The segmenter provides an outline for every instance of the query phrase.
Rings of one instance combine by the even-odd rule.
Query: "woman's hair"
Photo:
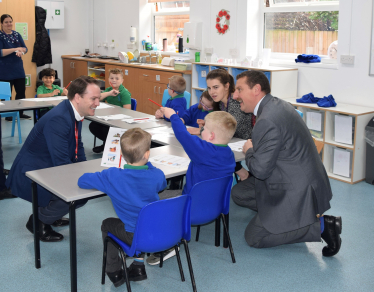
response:
[[[220,110],[219,105],[219,103],[215,102],[214,101],[209,94],[207,90],[205,90],[204,92],[203,90],[202,96],[201,94],[200,100],[204,97],[205,98],[213,103],[213,111],[218,111]],[[202,105],[200,103],[199,101],[198,109],[203,109]]]
[[[231,94],[235,92],[235,84],[234,79],[225,69],[221,68],[217,69],[215,69],[209,72],[206,77],[207,80],[212,79],[217,79],[219,80],[221,84],[225,85],[228,83],[230,84],[229,89],[229,93]]]
[[[3,14],[0,18],[1,25],[3,23],[6,18],[11,18],[13,21],[13,18],[8,14]]]

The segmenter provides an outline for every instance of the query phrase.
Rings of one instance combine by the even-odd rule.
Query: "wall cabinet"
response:
[[[296,98],[284,99],[303,112],[303,118],[306,123],[308,112],[316,112],[316,110],[322,112],[322,133],[321,138],[313,138],[323,144],[322,160],[329,177],[335,179],[352,184],[365,180],[366,154],[365,127],[374,115],[374,108],[365,107],[347,104],[338,103],[337,107],[326,108],[322,108],[315,104],[296,103]],[[347,127],[343,129],[338,125],[335,124],[337,114],[341,117],[351,117],[352,123]],[[336,142],[336,131],[342,131],[351,138],[352,144],[348,143]],[[345,172],[348,175],[341,175]],[[337,156],[343,153],[343,156]]]
[[[63,29],[64,27],[64,2],[50,1],[37,1],[37,6],[39,6],[45,9],[47,13],[47,17],[45,25],[46,29]]]
[[[78,77],[83,75],[87,75],[88,73],[88,62],[86,61],[67,59],[63,59],[63,86],[66,87],[70,81],[72,81]]]

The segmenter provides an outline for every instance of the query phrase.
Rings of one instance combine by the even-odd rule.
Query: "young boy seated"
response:
[[[201,131],[201,139],[197,136],[193,136],[187,131],[185,126],[173,109],[164,107],[160,109],[166,117],[170,119],[175,136],[181,144],[191,160],[186,175],[186,183],[183,190],[167,190],[160,194],[160,199],[165,199],[177,196],[181,194],[184,195],[189,193],[194,185],[202,181],[232,175],[235,169],[236,162],[232,151],[228,144],[235,132],[237,123],[234,117],[229,113],[222,111],[216,111],[208,114],[205,118],[205,124]],[[147,258],[147,263],[151,265],[157,265],[160,261],[160,255],[156,253]],[[165,260],[175,255],[175,248],[164,251],[164,260]]]
[[[38,98],[47,97],[62,96],[66,96],[68,92],[67,88],[62,88],[52,83],[55,81],[55,74],[56,76],[55,70],[50,68],[45,68],[47,69],[43,69],[40,73],[41,79],[43,81],[43,85],[39,86],[37,89],[37,96]],[[40,118],[49,111],[52,107],[50,108],[44,108],[39,110],[40,115],[39,118]]]
[[[169,83],[167,86],[168,90],[168,94],[171,96],[167,101],[165,105],[165,107],[171,108],[181,116],[187,108],[187,104],[186,100],[184,96],[184,92],[186,88],[186,81],[183,77],[175,75],[169,79]],[[164,115],[159,108],[155,114],[156,119],[165,118],[165,120],[170,121],[167,117],[164,116]]]
[[[120,139],[121,151],[122,155],[127,163],[123,169],[115,168],[111,168],[95,173],[87,173],[80,177],[78,181],[79,187],[87,189],[95,188],[108,195],[111,199],[118,218],[109,218],[104,220],[101,226],[103,241],[109,232],[131,246],[133,238],[136,224],[140,210],[146,205],[152,202],[159,200],[158,192],[162,191],[166,186],[166,180],[164,174],[160,169],[156,168],[148,161],[150,153],[151,135],[139,128],[134,128],[125,132]],[[121,264],[121,260],[118,254],[118,250],[109,243],[107,249],[107,253],[106,272],[109,278],[114,284],[115,288],[121,285],[125,282],[124,273]],[[145,254],[140,254],[128,268],[129,281],[139,281],[147,279],[143,258]]]
[[[100,101],[106,101],[110,104],[116,105],[127,109],[131,109],[131,93],[122,85],[123,81],[123,71],[117,68],[109,70],[109,76],[108,80],[111,86],[105,89],[105,91],[101,93]],[[94,153],[100,153],[104,150],[105,142],[110,127],[95,122],[91,122],[89,126],[91,133],[99,139],[103,141],[102,145],[94,147],[93,150]]]

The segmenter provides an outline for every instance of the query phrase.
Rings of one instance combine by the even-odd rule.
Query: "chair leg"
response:
[[[192,265],[190,255],[187,241],[184,239],[182,239],[182,241],[184,245],[186,253],[187,260],[189,268],[190,276],[193,289],[194,292],[196,292],[196,285],[194,277]]]
[[[96,147],[96,136],[94,136],[94,147]]]
[[[129,279],[127,270],[126,257],[126,256],[122,248],[118,246],[118,248],[120,252],[122,259],[123,268],[125,273],[126,281],[127,291],[130,292],[132,291],[131,288]]]
[[[103,259],[102,268],[102,279],[101,284],[104,285],[105,283],[105,275],[106,263],[107,251],[108,237],[106,237],[104,241]]]
[[[180,255],[178,248],[178,245],[177,245],[173,248],[175,248],[175,250],[177,258],[179,269],[181,277],[182,283],[183,281],[184,283],[185,279],[182,266],[181,262]]]
[[[14,137],[15,131],[15,126],[16,118],[14,115],[12,118],[12,124],[11,137]]]
[[[231,255],[232,261],[233,263],[237,263],[236,262],[232,246],[231,241],[228,230],[226,223],[225,217],[224,214],[221,213],[222,222],[223,222],[224,229],[228,242]]]
[[[162,268],[163,266],[163,257],[164,255],[162,250],[160,253],[161,254],[159,267]]]
[[[199,224],[197,227],[196,236],[196,240],[194,241],[198,241],[199,240],[200,226]]]
[[[219,216],[216,220],[215,218],[215,245],[216,247],[220,246],[220,221]]]
[[[19,144],[22,144],[21,128],[20,121],[20,116],[18,111],[17,116],[17,124],[18,130],[19,140]]]

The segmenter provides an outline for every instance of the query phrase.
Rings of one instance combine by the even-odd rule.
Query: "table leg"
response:
[[[225,232],[223,232],[223,247],[226,248],[227,248],[229,244],[228,243],[228,239]],[[229,231],[229,214],[228,212],[225,216],[224,214],[226,223],[228,233]]]
[[[37,185],[33,180],[32,183],[32,199],[33,219],[34,240],[35,265],[37,269],[41,268],[40,251],[40,240],[38,234],[39,236],[39,229],[38,208],[38,202]]]
[[[34,125],[35,125],[37,121],[36,116],[36,111],[38,111],[34,109],[33,112],[33,117]]]
[[[220,246],[220,218],[218,217],[215,221],[215,245],[216,247]]]
[[[77,290],[77,261],[76,240],[76,202],[74,201],[70,203],[69,212],[69,225],[70,247],[70,262],[71,286],[71,290],[72,292],[76,292]]]

